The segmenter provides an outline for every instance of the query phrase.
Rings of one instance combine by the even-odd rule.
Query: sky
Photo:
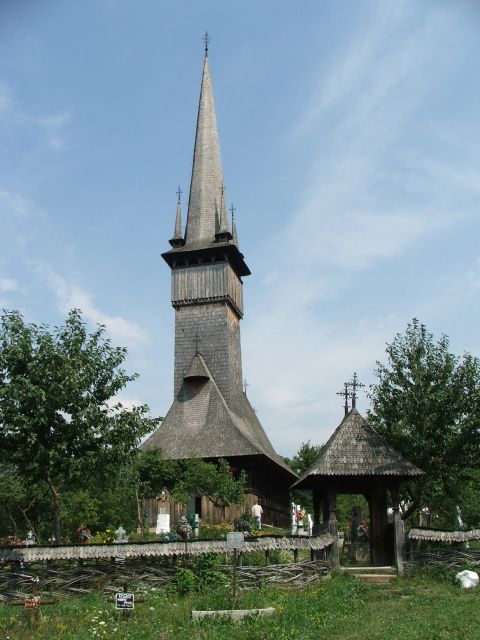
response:
[[[173,310],[170,304],[170,271],[161,257],[173,232],[178,184],[188,193],[203,56],[203,33],[211,34],[209,53],[227,194],[235,206],[240,245],[252,275],[244,280],[245,316],[241,323],[243,364],[249,397],[278,454],[293,455],[302,442],[324,443],[343,417],[342,400],[336,393],[355,371],[367,387],[375,382],[375,361],[386,362],[385,345],[416,316],[437,338],[447,333],[453,352],[480,355],[480,4],[475,0],[307,0],[303,1],[139,0],[0,0],[0,309],[19,309],[27,322],[62,324],[70,307],[80,308],[90,327],[104,323],[114,344],[128,347],[127,369],[140,375],[119,397],[126,405],[147,403],[153,415],[165,415],[173,399]],[[368,397],[361,391],[357,407],[366,413]]]

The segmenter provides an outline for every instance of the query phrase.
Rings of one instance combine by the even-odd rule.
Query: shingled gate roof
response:
[[[358,411],[354,407],[345,417],[323,448],[317,459],[300,479],[292,486],[308,486],[309,481],[316,477],[351,476],[384,476],[413,477],[422,475],[423,471],[405,459],[378,434],[372,429]]]
[[[184,459],[193,457],[210,458],[263,455],[294,478],[295,474],[275,451],[259,421],[245,394],[241,393],[235,403],[235,410],[230,409],[201,355],[197,353],[176,398],[162,423],[141,446],[143,450],[160,448],[164,457],[170,459]],[[192,371],[197,375],[190,375]]]

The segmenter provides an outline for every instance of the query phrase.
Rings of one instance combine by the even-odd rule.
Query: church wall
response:
[[[176,308],[175,333],[174,395],[177,395],[197,349],[202,355],[215,381],[227,402],[231,400],[233,395],[241,390],[242,380],[242,372],[239,318],[225,301],[216,303],[182,306]]]
[[[229,263],[225,262],[215,263],[182,267],[176,267],[172,270],[171,293],[171,298],[173,306],[213,301],[218,299],[231,301],[241,315],[243,314],[243,285]]]
[[[266,497],[253,492],[246,492],[244,498],[244,503],[243,507],[228,507],[225,511],[225,520],[221,510],[214,506],[212,502],[204,496],[201,499],[201,518],[202,522],[210,524],[219,524],[225,522],[232,523],[237,520],[245,513],[251,514],[251,508],[258,500],[264,511],[262,520],[264,524],[270,524],[274,526],[286,527],[290,527],[290,514],[282,508],[282,510],[278,509],[279,505],[273,506],[271,502],[266,499]],[[185,504],[170,502],[170,515],[171,529],[174,530],[177,523],[182,515],[187,513]],[[158,510],[158,501],[154,498],[147,500],[147,508],[150,526],[150,530],[154,533]]]

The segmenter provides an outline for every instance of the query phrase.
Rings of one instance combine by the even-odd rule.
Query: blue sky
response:
[[[211,35],[210,54],[227,194],[236,206],[240,245],[253,275],[245,280],[245,318],[242,322],[242,349],[249,396],[278,453],[291,455],[303,441],[324,442],[342,417],[341,399],[335,394],[356,369],[364,383],[371,384],[376,359],[384,360],[384,347],[415,315],[437,336],[448,334],[454,351],[479,354],[480,332],[480,124],[480,5],[474,1],[345,1],[265,2],[85,0],[81,2],[4,0],[0,4],[0,307],[21,309],[27,321],[61,323],[70,307],[81,307],[89,324],[105,323],[114,343],[129,347],[128,369],[141,375],[123,394],[123,401],[148,403],[154,415],[163,415],[173,400],[173,311],[170,305],[170,271],[160,256],[173,232],[177,185],[187,194],[203,55],[202,35],[207,28]],[[358,408],[367,410],[367,399],[362,396]]]

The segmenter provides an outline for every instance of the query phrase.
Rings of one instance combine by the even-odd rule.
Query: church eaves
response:
[[[197,353],[192,362],[178,394],[160,426],[141,446],[142,450],[160,448],[165,459],[182,459],[197,457],[208,459],[222,457],[262,456],[275,467],[279,468],[293,479],[295,475],[273,448],[246,396],[242,393],[233,411],[228,405],[201,355]]]

